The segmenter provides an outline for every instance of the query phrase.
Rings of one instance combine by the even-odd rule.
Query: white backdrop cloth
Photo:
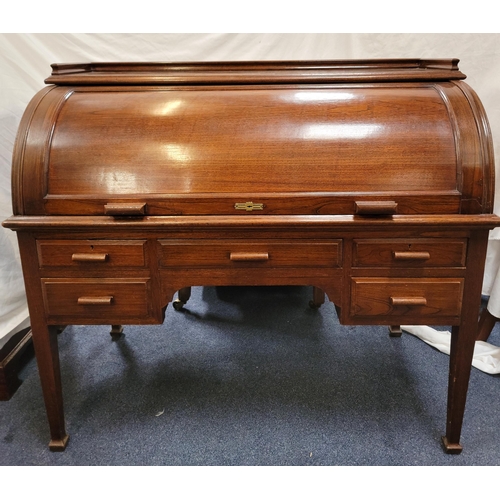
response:
[[[482,371],[489,374],[500,374],[500,347],[494,346],[486,342],[480,341],[476,341],[473,356],[472,365]],[[451,333],[448,331],[439,331],[427,326],[415,326],[413,325],[407,326],[402,325],[401,329],[414,335],[433,347],[446,354],[450,354]]]
[[[0,34],[0,221],[11,215],[10,173],[12,152],[16,133],[21,117],[29,101],[44,84],[44,79],[50,75],[50,63],[117,61],[149,61],[270,60],[390,58],[459,58],[461,70],[468,76],[467,81],[479,95],[486,109],[493,132],[495,155],[500,159],[500,100],[498,94],[500,79],[500,34],[225,34]],[[0,228],[0,347],[15,332],[27,323],[28,315],[16,239],[11,231]],[[499,267],[500,241],[489,254],[484,293],[491,296],[490,309],[495,316],[500,316],[500,280],[497,276]],[[491,239],[500,240],[500,229],[491,232]],[[500,207],[500,196],[496,195],[496,204]]]

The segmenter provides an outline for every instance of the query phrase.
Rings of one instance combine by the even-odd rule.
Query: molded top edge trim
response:
[[[320,83],[349,81],[428,81],[458,79],[464,79],[465,75],[458,70],[458,59],[374,59],[355,60],[263,61],[173,62],[101,62],[52,64],[52,74],[44,82],[51,84],[90,85],[115,84],[173,84],[192,83],[196,84],[259,83],[275,83],[316,82]]]

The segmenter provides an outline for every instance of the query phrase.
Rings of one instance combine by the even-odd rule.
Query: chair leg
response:
[[[485,307],[480,316],[479,323],[477,340],[483,341],[487,341],[488,338],[496,323],[499,319],[494,316]]]

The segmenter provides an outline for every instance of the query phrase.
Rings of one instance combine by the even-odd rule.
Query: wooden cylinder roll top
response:
[[[456,61],[389,60],[385,61],[162,64],[109,64],[55,65],[47,86],[30,102],[20,127],[13,160],[14,213],[18,215],[106,215],[110,206],[125,206],[123,215],[244,215],[253,210],[234,209],[252,203],[263,214],[363,214],[358,207],[364,204],[367,214],[491,213],[493,184],[493,156],[488,122],[477,96],[464,82]],[[144,210],[133,213],[126,206],[142,206]]]

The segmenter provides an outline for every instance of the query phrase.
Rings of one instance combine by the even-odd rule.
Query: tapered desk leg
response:
[[[47,326],[45,317],[44,302],[40,281],[36,242],[35,238],[31,234],[19,232],[18,236],[19,246],[22,260],[23,272],[26,288],[32,333],[32,337],[49,424],[51,439],[48,447],[53,451],[63,451],[67,444],[69,437],[65,429],[58,345],[58,334],[61,330],[61,326]]]
[[[451,343],[449,380],[446,435],[442,439],[446,453],[457,454],[462,451],[462,447],[460,443],[460,438],[469,380],[475,340],[475,338],[470,338],[471,334],[460,327],[453,327]]]
[[[32,334],[41,383],[49,424],[51,439],[49,445],[50,450],[55,451],[63,451],[66,447],[69,437],[65,428],[60,370],[57,333],[58,333],[57,327],[48,326],[40,322],[36,325],[32,320]]]
[[[452,327],[450,354],[446,434],[442,439],[443,445],[446,452],[452,454],[459,454],[462,450],[460,439],[472,363],[475,343],[478,332],[478,318],[481,302],[481,296],[482,278],[484,269],[479,269],[474,263],[483,261],[486,253],[487,233],[477,231],[469,240],[467,258],[467,272],[464,287],[460,325]]]

